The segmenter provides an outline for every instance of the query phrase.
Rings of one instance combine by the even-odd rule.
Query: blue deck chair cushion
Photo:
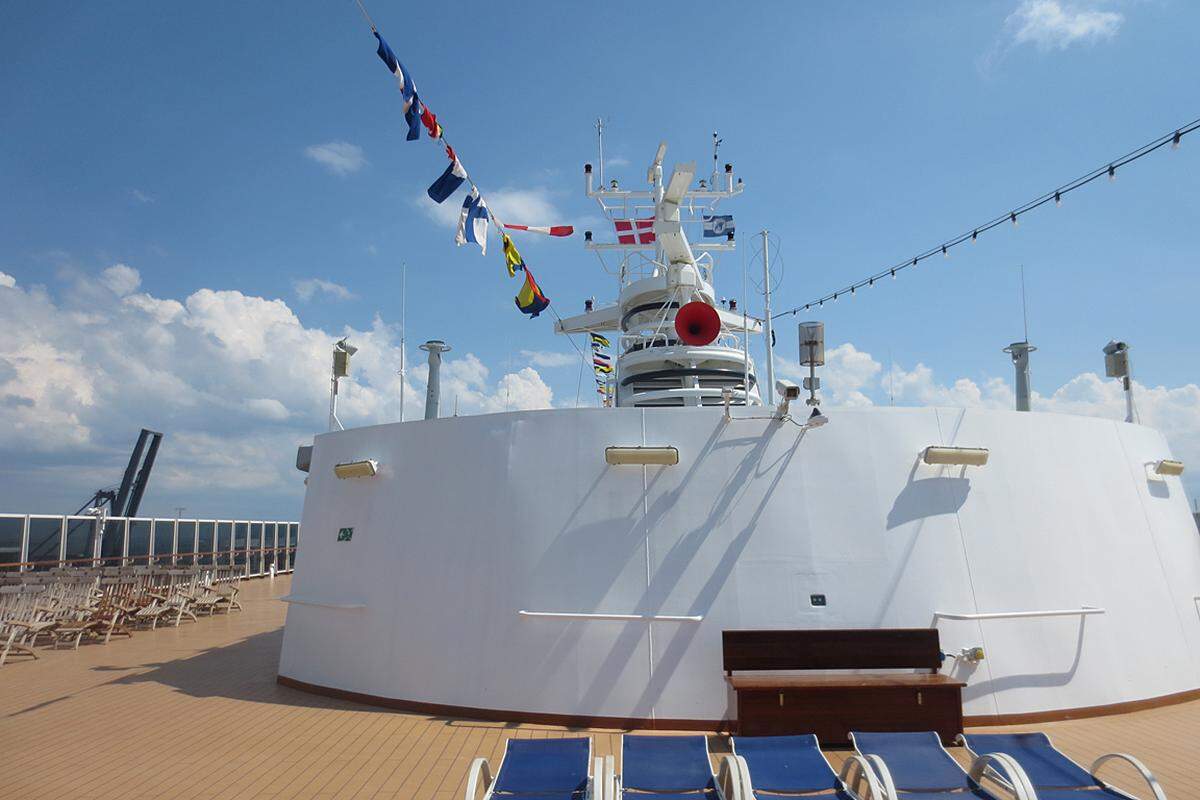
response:
[[[623,788],[650,792],[692,792],[703,798],[706,791],[716,788],[709,760],[705,736],[658,736],[624,735],[622,743],[622,758],[621,771]]]
[[[927,792],[907,792],[899,790],[898,800],[970,800],[975,797],[981,800],[1000,800],[997,797],[980,788],[963,791],[954,791],[950,790]],[[1108,798],[1070,798],[1070,800],[1108,800]],[[1038,800],[1044,800],[1039,793]]]
[[[1059,788],[1035,788],[1038,800],[1129,800],[1129,795],[1108,789],[1102,788],[1088,790]]]
[[[841,789],[837,777],[821,752],[815,734],[785,736],[735,737],[733,751],[746,760],[754,789],[776,793],[803,793]]]
[[[1095,787],[1100,785],[1092,776],[1053,747],[1045,733],[1017,733],[1013,734],[975,734],[963,737],[967,745],[976,754],[1000,752],[1011,756],[1022,766],[1037,791],[1040,799],[1042,795],[1041,787],[1074,788]]]
[[[581,796],[587,789],[590,746],[588,738],[563,738],[559,739],[509,739],[504,757],[494,784],[494,794],[540,795],[548,798],[569,797],[577,793]]]
[[[956,761],[942,748],[936,732],[917,732],[873,733],[852,732],[851,736],[857,749],[864,754],[877,755],[883,759],[898,791],[930,791],[972,788],[966,774]]]

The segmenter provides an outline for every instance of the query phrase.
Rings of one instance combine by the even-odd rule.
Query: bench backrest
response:
[[[726,672],[762,670],[823,670],[891,668],[925,668],[937,671],[941,665],[939,636],[936,629],[909,628],[903,629],[723,630],[723,667]]]

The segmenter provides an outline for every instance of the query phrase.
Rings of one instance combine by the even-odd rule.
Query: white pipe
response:
[[[521,610],[517,612],[520,616],[571,619],[589,619],[631,621],[698,622],[703,621],[703,615],[650,615],[556,612],[544,612]]]
[[[766,385],[764,403],[769,406],[774,406],[774,384],[772,326],[771,313],[771,296],[768,249],[769,245],[768,232],[765,228],[761,233],[763,244],[764,300],[764,333],[766,345]]]
[[[934,616],[946,619],[961,620],[976,620],[1044,617],[1065,616],[1080,616],[1106,613],[1106,609],[1097,607],[1082,606],[1077,609],[1046,610],[1032,611],[1000,612],[978,613],[955,613],[935,611]]]

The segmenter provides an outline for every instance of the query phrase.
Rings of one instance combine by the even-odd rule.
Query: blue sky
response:
[[[8,4],[0,36],[6,66],[0,73],[0,281],[0,321],[21,333],[0,355],[2,510],[71,511],[91,490],[114,480],[141,424],[167,429],[166,471],[147,497],[150,510],[221,505],[234,513],[286,517],[299,513],[299,475],[288,471],[295,443],[322,426],[326,340],[362,332],[361,375],[346,404],[351,422],[392,420],[401,263],[408,263],[408,340],[444,338],[455,346],[451,385],[470,413],[524,405],[574,405],[578,374],[548,314],[530,322],[517,312],[499,254],[461,247],[420,196],[446,163],[431,142],[405,143],[399,95],[353,2],[287,4]],[[751,232],[767,227],[779,237],[784,271],[775,306],[797,305],[930,246],[1198,116],[1200,7],[1182,2],[1018,2],[882,4],[525,4],[464,8],[376,1],[367,5],[483,190],[516,222],[596,227],[594,206],[582,194],[582,163],[595,160],[594,117],[609,117],[610,173],[636,185],[660,138],[669,141],[668,161],[708,160],[713,129],[748,190],[732,204],[744,248],[721,263],[718,292],[738,297]],[[1022,336],[1018,265],[1025,265],[1036,388],[1048,410],[1119,414],[1119,396],[1086,374],[1102,371],[1100,347],[1112,337],[1130,340],[1147,415],[1184,455],[1200,452],[1200,390],[1195,385],[1200,138],[1161,152],[1034,214],[855,299],[822,309],[829,342],[846,346],[831,368],[833,402],[917,403],[1006,404],[1011,370],[1000,348]],[[560,314],[575,313],[588,295],[611,300],[617,289],[575,239],[520,241],[524,254]],[[246,485],[228,476],[265,458],[270,477]],[[779,330],[782,359],[795,358],[791,319]],[[410,385],[410,414],[421,388],[419,370]]]

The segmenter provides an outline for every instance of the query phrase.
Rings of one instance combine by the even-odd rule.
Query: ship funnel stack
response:
[[[441,353],[450,351],[451,347],[440,340],[431,340],[420,346],[421,350],[428,352],[428,371],[426,404],[424,417],[426,420],[438,418],[439,412],[440,390],[440,377]]]
[[[1031,392],[1030,383],[1029,354],[1037,349],[1027,341],[1013,343],[1004,349],[1003,352],[1010,354],[1015,370],[1015,410],[1026,412],[1030,411]]]

